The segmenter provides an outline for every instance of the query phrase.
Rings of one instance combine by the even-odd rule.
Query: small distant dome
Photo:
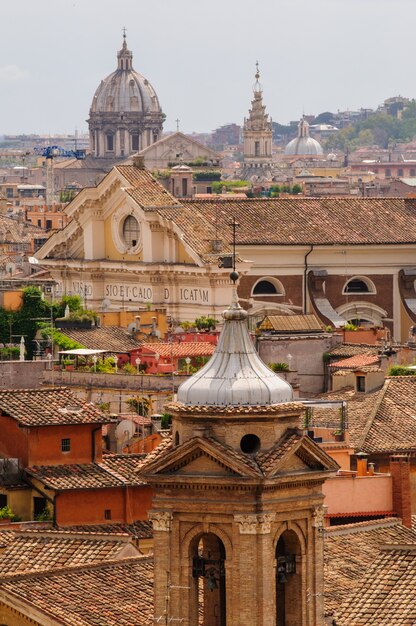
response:
[[[200,370],[179,387],[177,397],[178,402],[188,406],[266,406],[293,401],[293,391],[291,385],[268,368],[258,355],[248,332],[246,321],[248,313],[240,307],[235,296],[231,305],[223,314],[225,322],[215,351],[209,362]]]
[[[294,155],[315,156],[319,156],[323,154],[323,149],[319,142],[311,137],[309,134],[309,125],[306,119],[302,118],[298,126],[298,137],[290,141],[287,145],[284,154],[290,156]]]

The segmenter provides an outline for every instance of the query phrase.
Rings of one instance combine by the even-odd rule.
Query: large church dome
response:
[[[107,77],[102,80],[95,93],[91,105],[89,122],[91,149],[95,157],[116,158],[124,157],[143,149],[160,139],[164,117],[155,91],[150,82],[138,72],[134,70],[132,64],[133,55],[127,46],[125,33],[122,48],[117,54],[117,69]]]
[[[155,91],[149,81],[132,68],[132,52],[128,50],[125,39],[122,48],[118,53],[118,68],[111,74],[101,82],[94,95],[91,107],[91,112],[124,112],[161,113],[161,108]]]
[[[288,143],[285,149],[285,155],[290,156],[294,155],[307,156],[319,156],[323,154],[323,149],[319,142],[311,137],[309,134],[309,124],[303,117],[298,126],[298,137]]]

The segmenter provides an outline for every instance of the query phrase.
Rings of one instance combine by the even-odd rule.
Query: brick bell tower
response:
[[[214,626],[323,626],[323,503],[322,484],[339,466],[298,428],[304,407],[294,401],[291,387],[267,367],[258,357],[247,330],[247,313],[240,307],[234,290],[233,303],[223,314],[225,322],[214,356],[203,368],[179,387],[177,403],[168,406],[173,418],[172,440],[165,443],[149,456],[141,471],[154,490],[153,508],[150,514],[154,529],[155,579],[155,623]]]

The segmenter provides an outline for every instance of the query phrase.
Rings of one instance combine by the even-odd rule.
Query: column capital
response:
[[[234,514],[234,521],[239,524],[239,528],[240,534],[267,534],[271,532],[271,524],[275,518],[275,513],[264,513],[262,514]]]
[[[154,531],[159,531],[170,532],[171,528],[172,517],[173,517],[171,512],[163,511],[149,511],[148,516],[150,521],[152,521]]]
[[[315,507],[312,518],[312,525],[314,528],[323,529],[324,527],[324,518],[328,507],[323,505],[318,505],[320,506]]]

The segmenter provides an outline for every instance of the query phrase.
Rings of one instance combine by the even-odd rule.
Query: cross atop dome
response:
[[[262,92],[262,86],[259,81],[260,75],[259,67],[259,63],[260,62],[256,61],[256,69],[255,78],[256,80],[253,86],[253,90],[255,94],[257,93],[261,94]]]

